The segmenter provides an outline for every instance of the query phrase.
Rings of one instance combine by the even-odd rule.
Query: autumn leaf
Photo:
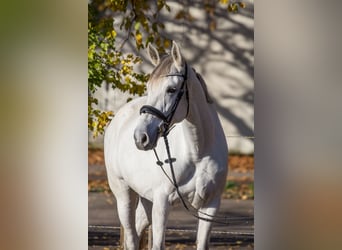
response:
[[[166,39],[164,41],[164,47],[166,48],[170,47],[170,44],[171,46],[170,40]]]
[[[142,44],[142,34],[141,33],[137,33],[135,37],[137,44],[140,45]]]
[[[246,4],[242,2],[239,2],[239,6],[242,8],[245,8],[246,6]]]

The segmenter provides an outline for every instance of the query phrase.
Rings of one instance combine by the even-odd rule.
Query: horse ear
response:
[[[180,71],[183,65],[184,61],[180,52],[180,50],[176,42],[173,41],[172,50],[171,48],[171,53],[173,60],[174,63],[178,71]]]
[[[159,54],[157,50],[154,46],[149,43],[148,46],[147,52],[150,59],[150,60],[154,66],[157,66],[159,64],[160,60]]]

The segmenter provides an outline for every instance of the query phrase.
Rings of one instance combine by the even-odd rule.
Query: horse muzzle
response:
[[[145,150],[145,151],[153,149],[156,145],[157,140],[157,136],[153,136],[149,135],[149,133],[139,130],[135,130],[134,134],[134,138],[136,146],[139,150]]]

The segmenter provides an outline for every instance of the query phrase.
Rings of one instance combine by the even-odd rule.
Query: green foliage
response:
[[[159,19],[160,12],[164,9],[169,12],[172,10],[165,0],[150,1],[146,0],[91,0],[88,5],[88,129],[93,132],[94,137],[103,132],[105,127],[108,123],[114,114],[110,111],[102,111],[95,108],[99,101],[94,96],[95,92],[104,84],[108,84],[112,88],[140,96],[144,94],[149,76],[143,72],[136,72],[135,66],[142,62],[141,57],[131,54],[125,54],[121,51],[128,40],[133,41],[137,50],[144,49],[149,43],[153,43],[162,54],[171,44],[171,40],[161,35],[161,30],[164,30],[165,26]],[[176,19],[183,19],[190,22],[195,20],[188,9],[177,12],[175,16]],[[120,29],[121,33],[125,34],[125,38],[118,45],[117,38],[117,33]],[[218,0],[223,4],[228,4],[228,9],[234,12],[237,7],[229,7],[232,3],[228,1]],[[205,10],[208,12],[213,12],[213,6],[206,5]],[[210,24],[210,28],[215,29],[216,25]],[[240,2],[233,3],[242,7]]]
[[[250,183],[237,180],[234,181],[232,180],[228,181],[227,181],[224,193],[224,197],[226,198],[233,199],[240,199],[244,200],[249,199],[254,199],[254,183],[253,181]]]
[[[150,76],[142,72],[136,72],[134,66],[142,62],[141,58],[132,54],[125,54],[121,51],[127,39],[133,39],[138,50],[146,47],[148,43],[155,43],[161,53],[172,44],[170,40],[159,35],[159,29],[164,29],[164,25],[156,20],[160,11],[165,7],[169,12],[171,8],[167,5],[165,0],[157,0],[157,11],[150,15],[151,7],[148,1],[128,0],[106,0],[102,1],[98,0],[93,0],[88,5],[88,112],[88,127],[95,137],[104,131],[104,128],[114,114],[110,111],[100,111],[94,107],[99,102],[94,96],[95,92],[105,83],[115,89],[119,89],[124,92],[129,92],[130,94],[143,95],[145,91],[145,84]],[[116,41],[118,29],[123,30],[127,36],[122,43],[118,45]],[[123,19],[118,23],[115,19]]]

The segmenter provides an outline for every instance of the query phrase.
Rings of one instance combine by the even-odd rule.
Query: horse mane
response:
[[[196,75],[197,79],[198,79],[205,94],[206,99],[207,103],[208,103],[212,104],[213,102],[213,101],[208,91],[206,82],[204,80],[202,76],[198,73],[196,71],[194,68],[192,68]]]

